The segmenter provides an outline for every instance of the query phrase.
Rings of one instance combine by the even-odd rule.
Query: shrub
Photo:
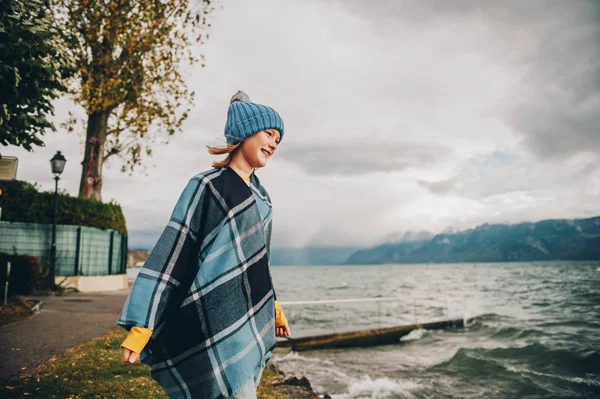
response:
[[[2,192],[0,199],[0,205],[2,209],[1,221],[48,224],[53,224],[53,200],[54,192],[40,192],[37,185],[22,181],[0,181],[0,188]],[[71,196],[64,192],[59,192],[57,200],[57,224],[84,226],[115,230],[123,234],[127,234],[125,217],[119,204],[112,202],[104,203],[91,199],[83,199]]]

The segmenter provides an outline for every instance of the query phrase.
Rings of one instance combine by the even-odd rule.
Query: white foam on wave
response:
[[[410,333],[400,338],[400,341],[404,342],[405,341],[418,340],[420,339],[426,334],[427,330],[420,328],[418,329],[412,330]]]
[[[335,364],[329,360],[316,357],[306,357],[301,355],[297,352],[290,352],[282,356],[280,354],[274,358],[279,362],[296,362],[312,364],[322,364],[331,366]]]
[[[411,392],[420,388],[420,385],[410,380],[392,380],[388,378],[380,378],[374,379],[366,376],[361,379],[351,382],[348,388],[348,393],[345,394],[333,395],[332,398],[337,399],[380,399],[387,398],[391,396],[403,398],[412,398],[416,396]]]
[[[539,372],[522,367],[508,365],[504,365],[505,369],[511,372],[521,374],[531,374],[550,378],[559,379],[561,380],[579,384],[583,384],[594,387],[600,387],[600,381],[592,378],[572,377],[555,374]]]

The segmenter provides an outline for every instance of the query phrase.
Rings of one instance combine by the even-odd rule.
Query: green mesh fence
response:
[[[56,264],[55,275],[60,276],[85,275],[101,275],[122,274],[126,273],[127,245],[127,236],[113,230],[104,230],[96,228],[79,226],[57,225],[56,232]],[[0,252],[12,254],[37,256],[43,261],[49,261],[51,253],[52,225],[21,223],[0,222]]]

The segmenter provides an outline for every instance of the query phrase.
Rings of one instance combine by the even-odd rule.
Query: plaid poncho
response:
[[[128,330],[133,326],[140,326],[153,330],[152,337],[140,355],[141,362],[151,366],[151,375],[172,398],[225,398],[238,390],[255,375],[256,371],[267,362],[275,345],[274,308],[274,294],[269,269],[269,255],[272,219],[272,206],[268,194],[253,173],[249,187],[233,169],[225,167],[201,173],[191,179],[178,200],[170,220],[137,277],[120,315],[117,323]]]

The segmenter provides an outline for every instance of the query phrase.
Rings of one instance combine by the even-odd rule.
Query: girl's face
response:
[[[254,168],[260,168],[266,166],[269,158],[275,153],[278,144],[280,140],[280,132],[276,129],[265,129],[254,134],[246,138],[243,142],[240,148],[241,152],[248,164]]]

